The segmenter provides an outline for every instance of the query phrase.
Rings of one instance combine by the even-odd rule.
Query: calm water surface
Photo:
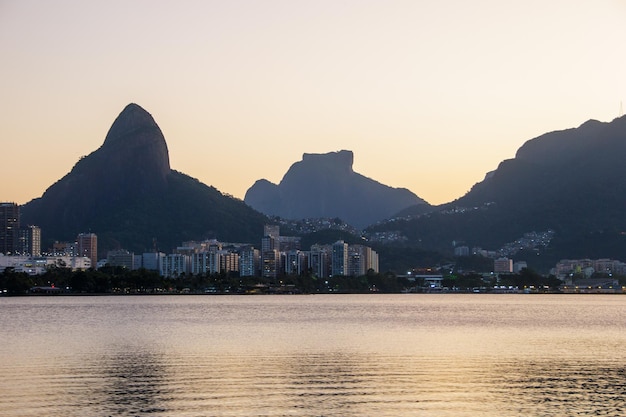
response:
[[[5,416],[492,416],[626,416],[626,295],[411,295],[217,296],[137,296],[0,298],[0,415]]]

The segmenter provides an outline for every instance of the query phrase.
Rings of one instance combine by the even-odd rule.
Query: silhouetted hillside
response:
[[[244,201],[252,207],[268,215],[274,215],[289,219],[314,218],[329,218],[338,217],[356,227],[363,227],[387,218],[404,209],[417,204],[426,205],[428,204],[407,189],[389,187],[353,171],[353,152],[343,151],[324,154],[304,154],[302,160],[293,164],[278,185],[273,184],[266,180],[259,180],[247,191]]]
[[[626,250],[626,163],[626,116],[609,123],[589,121],[577,128],[548,133],[527,142],[519,149],[514,159],[503,161],[498,168],[470,190],[466,195],[451,203],[438,207],[437,211],[409,221],[394,222],[371,230],[400,230],[416,245],[451,252],[453,240],[466,242],[471,245],[494,249],[521,236],[528,231],[555,230],[555,237],[545,256],[557,259],[567,257],[612,257],[623,260]]]
[[[150,114],[136,104],[130,104],[125,108],[112,125],[102,146],[91,154],[79,160],[70,172],[46,190],[42,197],[33,200],[22,207],[22,223],[40,225],[45,240],[73,240],[78,233],[91,231],[98,235],[100,253],[117,247],[138,251],[151,250],[154,238],[161,250],[169,251],[184,240],[211,238],[215,237],[227,241],[257,241],[261,237],[265,216],[248,207],[243,201],[224,195],[214,188],[207,186],[188,176],[170,169],[168,151],[164,136]]]

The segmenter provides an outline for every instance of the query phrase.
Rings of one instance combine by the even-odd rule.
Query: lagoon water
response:
[[[401,295],[205,296],[133,296],[0,298],[0,416],[26,416],[402,416],[626,416],[626,295],[497,295],[407,294]]]

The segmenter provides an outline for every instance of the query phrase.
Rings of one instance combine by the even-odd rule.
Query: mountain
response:
[[[152,249],[155,238],[160,250],[168,251],[185,240],[215,237],[227,241],[257,242],[261,237],[265,216],[253,210],[242,201],[222,194],[217,190],[170,168],[168,149],[164,136],[152,116],[137,104],[128,104],[114,121],[101,147],[78,161],[69,173],[48,188],[42,196],[22,206],[22,223],[39,225],[46,240],[73,240],[78,233],[91,231],[97,234],[102,255],[109,249],[123,248],[139,252]]]
[[[304,154],[302,160],[293,164],[278,185],[272,183],[264,179],[259,180],[247,190],[244,201],[257,210],[268,215],[274,215],[289,219],[316,218],[339,218],[356,227],[363,227],[388,218],[401,210],[413,205],[428,205],[427,203],[405,188],[393,188],[354,172],[352,167],[354,155],[351,151],[343,150],[324,154]]]
[[[371,231],[400,230],[413,244],[432,249],[451,251],[453,241],[464,241],[470,246],[480,246],[486,249],[495,249],[522,236],[526,232],[551,230],[555,232],[554,239],[543,255],[550,258],[549,262],[563,258],[591,258],[612,257],[623,260],[626,252],[626,217],[623,212],[626,205],[626,126],[626,116],[607,123],[591,120],[576,128],[548,133],[528,141],[517,151],[515,158],[503,161],[494,172],[488,173],[483,181],[477,184],[464,196],[450,203],[437,207],[436,211],[402,222],[380,226]]]

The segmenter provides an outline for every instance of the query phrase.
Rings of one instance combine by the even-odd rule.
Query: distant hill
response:
[[[354,172],[352,168],[354,156],[352,152],[344,150],[323,154],[304,154],[302,160],[293,164],[278,185],[272,183],[264,179],[257,181],[246,193],[244,201],[252,207],[265,214],[278,216],[288,219],[317,218],[332,218],[337,217],[356,227],[362,228],[390,217],[399,211],[414,205],[429,206],[426,202],[405,188],[393,188]]]
[[[528,231],[555,230],[555,236],[550,248],[541,255],[549,262],[567,257],[612,257],[626,260],[626,163],[626,116],[607,123],[591,120],[577,128],[548,133],[526,142],[518,151],[514,159],[503,161],[495,171],[490,173],[464,196],[450,203],[440,206],[432,213],[419,216],[409,221],[398,221],[374,228],[372,230],[401,230],[414,245],[451,252],[453,241],[463,241],[470,245],[494,249],[521,236]]]
[[[140,252],[152,249],[154,238],[160,250],[169,251],[183,241],[215,237],[225,241],[257,242],[261,238],[265,216],[253,210],[242,201],[225,195],[215,189],[170,168],[168,151],[164,136],[152,116],[137,104],[129,104],[114,121],[101,147],[78,161],[70,172],[47,189],[42,196],[22,206],[22,223],[40,225],[45,240],[73,240],[80,232],[95,232],[98,236],[101,255],[110,249],[123,248]]]

